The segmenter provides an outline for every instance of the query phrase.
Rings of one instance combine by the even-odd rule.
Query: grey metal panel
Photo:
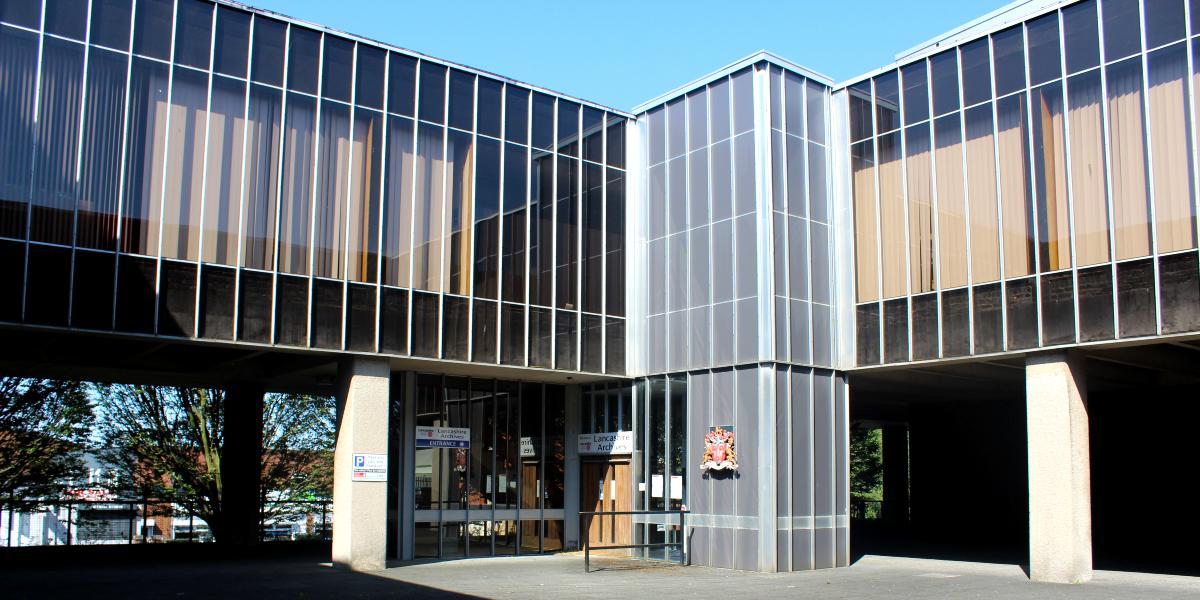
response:
[[[812,334],[809,317],[809,303],[802,300],[790,300],[790,314],[789,329],[791,362],[809,365],[812,357],[811,338]]]
[[[838,373],[834,380],[835,424],[836,487],[835,510],[835,516],[849,515],[849,424],[848,385],[846,375],[842,373]]]
[[[757,367],[736,369],[736,401],[735,434],[736,448],[740,463],[746,465],[738,470],[737,487],[736,514],[743,516],[754,516],[759,514],[760,477],[763,466],[758,462],[760,438],[758,423],[759,411],[759,372]]]
[[[753,297],[757,295],[758,262],[757,245],[757,225],[754,215],[748,214],[736,218],[736,230],[735,234],[736,242],[735,253],[736,297],[741,298]]]
[[[811,303],[812,317],[813,351],[812,364],[819,366],[830,366],[832,361],[832,319],[830,306],[821,304]]]
[[[797,368],[792,370],[790,377],[791,447],[791,514],[793,516],[813,516],[812,496],[813,486],[813,451],[811,382],[812,375],[810,370]]]
[[[835,543],[836,547],[835,566],[840,567],[848,566],[850,561],[850,550],[849,527],[841,527],[835,529]]]
[[[711,544],[712,530],[706,527],[697,527],[690,529],[687,540],[689,553],[690,564],[695,565],[708,566],[712,566],[711,555],[712,542]]]
[[[736,413],[735,395],[736,381],[736,373],[731,369],[713,371],[712,378],[712,401],[713,413],[711,425],[735,425]],[[712,480],[713,498],[712,514],[725,515],[734,514],[737,479],[728,477]],[[743,451],[739,443],[738,452]]]
[[[814,530],[813,538],[814,542],[813,549],[813,568],[819,569],[826,568],[832,568],[836,565],[835,556],[835,547],[834,530],[831,528],[823,528]]]
[[[665,237],[648,242],[648,279],[647,284],[648,314],[652,315],[666,312],[667,302],[666,288],[667,284],[667,242]]]
[[[713,305],[712,325],[713,364],[721,366],[734,364],[736,356],[734,306],[733,301]]]
[[[686,370],[688,366],[688,350],[687,346],[688,336],[688,313],[685,309],[680,311],[669,313],[668,317],[668,336],[667,340],[668,352],[668,366],[670,371],[679,371]]]
[[[688,394],[687,398],[688,426],[691,433],[691,446],[686,449],[684,459],[687,470],[687,500],[690,510],[695,513],[707,514],[712,512],[712,481],[704,476],[703,472],[698,468],[703,452],[702,432],[706,432],[711,422],[711,374],[705,370],[688,376]]]
[[[812,428],[814,443],[813,463],[814,467],[814,514],[818,517],[834,515],[835,477],[834,422],[831,372],[818,370],[814,372],[813,421]]]
[[[689,246],[688,261],[684,262],[682,258],[673,261],[675,268],[681,269],[688,268],[688,306],[693,307],[708,305],[711,301],[711,292],[709,263],[711,259],[709,251],[709,226],[703,226],[689,231]]]
[[[734,259],[733,234],[733,220],[726,220],[712,224],[712,278],[713,302],[731,301],[734,297],[733,263]]]
[[[738,529],[734,531],[736,553],[734,557],[734,568],[744,570],[759,570],[759,563],[758,559],[759,553],[758,542],[759,532],[751,529]],[[763,534],[770,535],[769,531]],[[715,550],[720,552],[719,548]]]
[[[776,473],[776,510],[777,516],[787,516],[791,515],[790,498],[790,484],[791,480],[790,459],[790,451],[791,435],[789,406],[790,390],[790,377],[789,370],[785,367],[777,367],[774,371],[775,403],[776,403],[775,416],[776,446],[775,451]],[[785,555],[780,551],[780,557]]]
[[[831,269],[829,249],[829,226],[814,222],[810,222],[811,261],[812,297],[813,302],[827,304],[831,303],[830,282],[830,275]]]
[[[647,320],[647,334],[648,354],[647,359],[648,371],[652,373],[662,373],[666,371],[666,345],[667,335],[666,326],[667,322],[665,314],[651,315]]]
[[[672,234],[668,239],[668,255],[669,259],[666,276],[667,280],[667,311],[677,311],[687,308],[688,302],[688,280],[687,233]]]
[[[774,313],[775,321],[774,326],[775,348],[774,359],[783,362],[791,360],[789,323],[788,316],[788,306],[789,302],[786,297],[779,296],[774,297]]]
[[[789,530],[782,530],[776,530],[776,570],[779,572],[786,572],[791,570],[790,541],[790,534]]]
[[[737,363],[757,362],[758,358],[759,323],[758,302],[756,298],[745,298],[737,301],[736,314],[737,325],[736,348]]]
[[[734,568],[734,558],[735,550],[734,546],[735,530],[727,528],[715,528],[710,530],[711,540],[711,565],[720,568]],[[752,551],[755,547],[754,544],[750,544]]]
[[[711,308],[706,305],[690,310],[689,321],[688,348],[690,355],[689,362],[692,369],[709,367],[711,363]]]
[[[789,242],[789,288],[788,293],[792,299],[809,300],[809,256],[808,235],[804,219],[790,215],[787,219]]]
[[[811,570],[813,567],[813,532],[809,529],[792,530],[791,539],[791,562],[792,570]]]

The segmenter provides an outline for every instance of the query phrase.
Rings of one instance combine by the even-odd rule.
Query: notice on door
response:
[[[634,444],[632,431],[619,431],[601,433],[579,434],[577,438],[577,446],[579,455],[605,455],[628,454],[632,453]]]
[[[421,448],[454,448],[465,449],[470,447],[470,430],[466,428],[455,428],[439,427],[417,426],[415,431],[416,447]]]
[[[352,474],[352,481],[357,482],[387,482],[387,454],[356,454],[352,456],[353,463]]]

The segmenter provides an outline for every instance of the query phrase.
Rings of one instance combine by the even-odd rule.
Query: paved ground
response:
[[[369,575],[337,571],[310,554],[273,558],[158,560],[144,557],[136,562],[107,560],[75,561],[73,568],[63,568],[63,561],[20,561],[0,563],[0,598],[117,598],[251,598],[255,600],[278,598],[545,598],[550,599],[693,598],[882,598],[1093,599],[1132,598],[1200,599],[1200,578],[1100,571],[1091,583],[1080,585],[1032,584],[1018,566],[873,556],[865,556],[848,569],[786,574],[758,574],[697,567],[666,566],[609,559],[593,559],[594,573],[584,574],[580,555],[483,559],[407,564]]]

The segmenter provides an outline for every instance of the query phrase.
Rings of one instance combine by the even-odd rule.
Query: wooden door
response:
[[[608,461],[604,462],[583,462],[581,470],[581,511],[631,511],[632,497],[630,490],[630,465],[628,461]],[[591,516],[586,521],[589,544],[595,546],[630,544],[631,516]]]

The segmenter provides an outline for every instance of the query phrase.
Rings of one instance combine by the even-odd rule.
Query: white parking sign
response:
[[[361,454],[355,453],[353,457],[352,481],[359,482],[387,482],[387,454]]]

